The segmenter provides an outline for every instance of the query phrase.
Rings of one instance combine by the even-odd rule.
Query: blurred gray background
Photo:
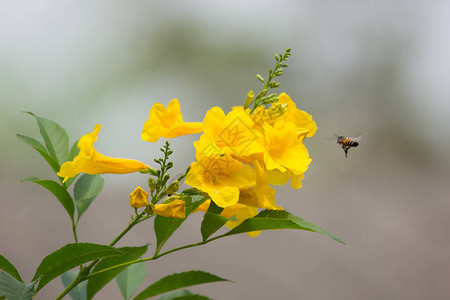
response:
[[[274,64],[273,54],[292,46],[292,54],[279,91],[288,92],[300,108],[312,114],[319,127],[317,134],[306,142],[313,160],[300,190],[278,187],[278,205],[323,227],[349,243],[348,248],[326,237],[307,232],[288,230],[264,232],[256,239],[241,235],[166,256],[147,265],[149,284],[168,274],[194,269],[201,269],[229,279],[235,283],[213,283],[190,289],[219,300],[237,299],[450,299],[450,165],[448,149],[450,145],[450,3],[446,1],[205,1],[53,1],[4,1],[0,3],[0,179],[0,253],[16,265],[24,280],[30,280],[42,258],[72,240],[69,218],[56,199],[40,186],[16,181],[28,176],[53,179],[51,170],[35,151],[17,139],[15,133],[39,137],[34,120],[21,111],[29,111],[56,121],[66,128],[73,141],[93,129],[97,122],[103,126],[95,149],[109,156],[133,158],[152,163],[164,141],[151,144],[140,140],[140,132],[154,102],[166,103],[179,97],[185,121],[200,121],[211,106],[222,106],[225,111],[242,104],[248,91],[261,89],[255,73],[266,76],[267,69]],[[105,189],[80,221],[79,239],[86,242],[109,243],[126,225],[132,212],[127,195],[138,185],[145,186],[146,177],[139,174],[126,175],[105,175]],[[175,173],[181,172],[193,158],[196,135],[173,139]],[[199,225],[202,217],[198,214],[185,224],[166,245],[166,249],[201,240]],[[152,222],[140,224],[119,245],[140,245],[147,242],[154,243]],[[351,149],[347,160],[337,144],[328,140],[334,133],[351,136],[366,132],[359,148]],[[35,299],[52,299],[61,291],[62,283],[56,278]],[[95,299],[122,299],[114,281],[97,295]]]

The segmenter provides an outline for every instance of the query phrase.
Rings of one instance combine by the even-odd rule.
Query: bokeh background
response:
[[[265,74],[274,63],[273,55],[291,46],[293,55],[281,80],[281,90],[291,95],[299,107],[313,115],[320,131],[306,143],[313,161],[300,190],[278,187],[277,200],[284,208],[323,227],[349,243],[348,248],[326,237],[307,232],[290,230],[265,232],[255,239],[240,235],[170,255],[147,265],[147,285],[173,272],[200,269],[231,279],[235,283],[216,283],[195,287],[190,290],[221,300],[236,299],[450,299],[450,129],[450,1],[424,1],[205,1],[39,1],[1,1],[0,6],[0,192],[0,253],[16,265],[24,280],[30,280],[42,258],[72,240],[70,222],[64,210],[48,192],[39,186],[16,181],[27,176],[53,177],[51,170],[35,151],[17,139],[15,133],[39,137],[34,120],[21,111],[29,111],[56,121],[66,128],[73,141],[93,129],[96,122],[103,125],[96,147],[100,152],[112,156],[133,158],[152,163],[164,141],[151,144],[140,140],[140,132],[152,105],[157,102],[165,104],[179,97],[185,121],[201,121],[208,108],[219,105],[226,110],[242,104],[248,91],[261,89],[255,73]],[[126,225],[132,212],[127,196],[138,185],[145,186],[145,175],[105,175],[105,189],[81,219],[78,236],[85,242],[109,243]],[[174,148],[175,173],[181,172],[194,157],[193,141],[199,136],[185,136],[171,141]],[[167,244],[166,249],[200,240],[200,213],[181,228]],[[146,242],[154,243],[151,223],[143,223],[128,235],[119,245],[140,245]],[[338,145],[328,140],[334,133],[352,136],[365,132],[360,147],[350,150],[347,160]],[[63,286],[57,278],[39,293],[36,299],[53,299]],[[113,281],[95,299],[122,299]]]

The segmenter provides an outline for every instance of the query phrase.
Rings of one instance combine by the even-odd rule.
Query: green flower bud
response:
[[[176,181],[172,182],[166,190],[166,194],[170,195],[176,193],[178,191],[179,187],[179,183],[176,179]]]
[[[288,106],[288,104],[284,103],[282,104],[276,104],[269,108],[266,112],[267,116],[271,118],[278,117],[286,113]]]
[[[156,183],[155,181],[151,176],[148,180],[148,185],[150,189],[150,191],[153,193],[154,192],[156,188]]]
[[[253,102],[254,98],[254,93],[252,90],[248,92],[245,103],[244,104],[244,109],[248,108]]]
[[[264,79],[261,75],[257,74],[256,77],[258,80],[264,83],[266,81]]]
[[[272,88],[275,87],[276,83],[275,81],[272,81],[267,85]]]

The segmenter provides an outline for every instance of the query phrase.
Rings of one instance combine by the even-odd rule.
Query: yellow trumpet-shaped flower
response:
[[[295,175],[300,175],[306,171],[311,161],[307,150],[303,143],[304,136],[308,131],[304,131],[299,134],[298,129],[293,123],[283,120],[279,120],[272,126],[265,124],[264,125],[265,134],[268,147],[264,155],[264,160],[267,171],[276,169],[284,173],[288,170],[292,172]]]
[[[204,132],[199,141],[194,142],[197,156],[200,155],[208,156],[212,154],[229,154],[235,156],[249,156],[256,153],[262,153],[264,150],[263,142],[264,140],[263,135],[260,131],[253,129],[254,123],[249,113],[249,110],[244,110],[243,107],[236,107],[226,115],[220,107],[214,107],[207,112],[203,121],[203,128]]]
[[[273,209],[278,209],[275,203],[276,202],[275,197],[276,191],[270,186],[269,181],[269,172],[263,168],[259,162],[256,160],[252,163],[256,174],[256,182],[255,186],[248,188],[241,189],[240,192],[239,203],[258,208]]]
[[[138,208],[142,207],[146,207],[148,204],[148,196],[149,194],[139,186],[130,194],[130,203],[131,207]]]
[[[301,180],[304,179],[304,173],[296,175],[292,172],[288,170],[284,172],[282,172],[276,169],[275,169],[273,170],[268,171],[270,184],[277,185],[282,185],[286,184],[289,179],[291,180],[291,187],[295,189],[299,189],[303,186]]]
[[[228,155],[211,155],[210,157],[202,156],[195,162],[191,164],[191,168],[185,179],[185,183],[191,186],[206,192],[219,207],[226,207],[237,203],[239,199],[239,189],[249,187],[255,185],[255,173],[251,166],[245,165]]]
[[[161,103],[157,103],[150,109],[149,116],[143,127],[142,135],[141,136],[142,140],[150,142],[156,142],[160,137],[169,138],[177,137],[183,135],[194,134],[202,132],[202,122],[184,122],[180,110],[180,105],[178,99],[172,99],[166,109]]]
[[[101,128],[102,127],[98,124],[94,127],[94,132],[85,135],[78,141],[79,154],[71,161],[65,162],[61,167],[57,175],[64,178],[63,182],[80,173],[95,174],[102,174],[107,173],[120,174],[131,173],[148,168],[149,166],[139,161],[130,159],[115,158],[106,156],[97,152],[93,145]]]
[[[278,102],[273,105],[287,104],[287,112],[283,116],[287,119],[285,120],[295,124],[297,128],[303,128],[309,130],[305,137],[312,137],[317,130],[317,125],[313,120],[311,115],[297,108],[296,104],[291,99],[286,93],[282,93],[277,97],[279,98]]]
[[[152,208],[155,214],[171,218],[185,218],[185,201],[178,199],[176,199],[168,203],[158,204],[157,204],[153,207]]]

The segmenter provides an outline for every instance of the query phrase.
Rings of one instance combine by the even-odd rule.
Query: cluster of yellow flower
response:
[[[303,143],[304,139],[315,134],[317,127],[310,114],[299,109],[287,94],[282,93],[271,107],[260,106],[252,110],[241,106],[235,107],[226,115],[220,107],[213,107],[207,112],[203,122],[190,123],[183,120],[178,99],[172,99],[167,108],[158,102],[151,108],[148,119],[145,123],[141,137],[144,141],[155,142],[161,137],[172,138],[188,134],[203,133],[198,141],[194,142],[196,153],[196,161],[191,164],[191,168],[185,179],[185,183],[206,193],[217,206],[224,208],[221,214],[228,218],[236,216],[225,224],[230,227],[236,226],[247,218],[255,216],[258,212],[258,208],[271,209],[281,209],[275,203],[275,191],[270,185],[284,185],[290,180],[292,188],[300,188],[303,175],[311,161],[307,150]],[[145,169],[149,166],[136,160],[111,158],[98,153],[93,146],[101,125],[96,125],[94,132],[83,136],[78,143],[80,153],[74,160],[63,164],[58,175],[67,179],[81,172],[92,174],[113,173],[129,173]],[[148,195],[139,187],[130,197],[130,204],[134,207],[148,206]],[[184,217],[184,213],[174,213],[173,210],[181,211],[178,201],[160,210],[151,205],[154,212],[166,216]],[[205,211],[210,203],[208,200],[199,209]]]

